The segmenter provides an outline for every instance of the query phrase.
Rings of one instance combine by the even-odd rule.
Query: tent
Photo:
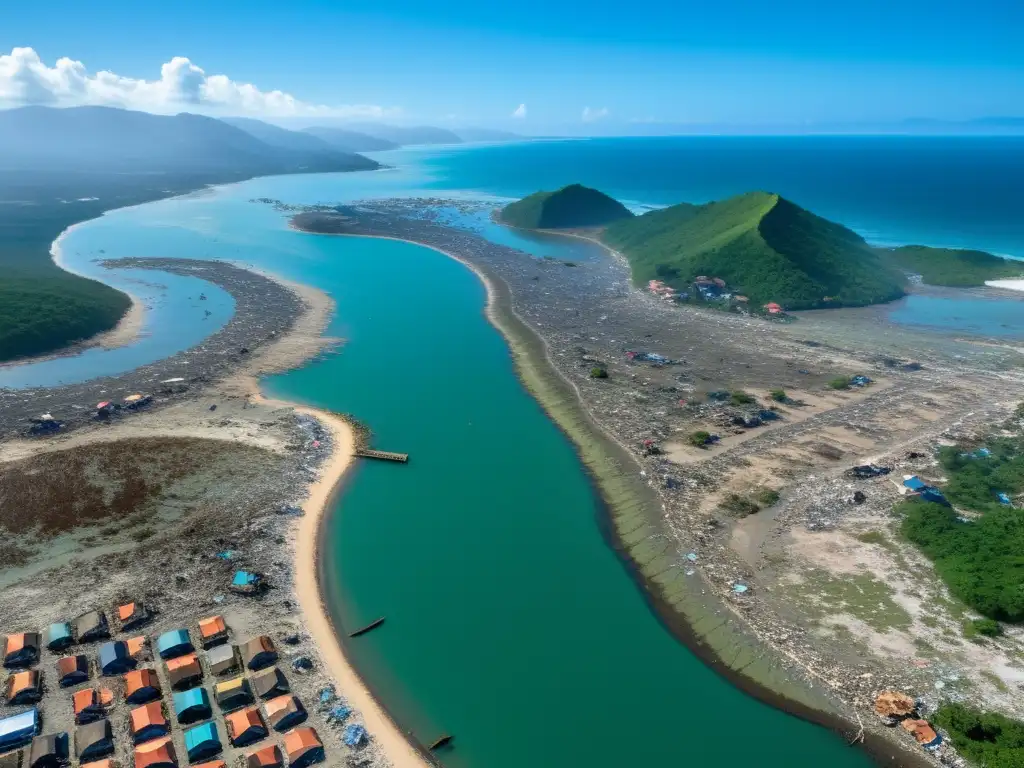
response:
[[[183,629],[176,629],[165,632],[158,637],[156,645],[158,653],[162,659],[170,659],[190,653],[194,650],[187,630]]]
[[[215,724],[211,722],[193,727],[187,730],[184,735],[185,744],[190,762],[208,759],[222,752],[222,745]]]
[[[225,721],[229,737],[233,746],[243,747],[261,740],[267,736],[268,732],[258,710],[254,707],[237,711],[226,716]]]
[[[128,702],[134,704],[143,704],[161,697],[161,687],[155,671],[151,669],[132,670],[125,677],[125,697]]]
[[[105,615],[99,611],[91,611],[79,617],[75,620],[75,629],[77,636],[79,642],[89,642],[108,637],[109,633],[107,621]]]
[[[218,615],[205,618],[200,620],[198,625],[202,643],[204,647],[209,647],[224,642],[227,638],[227,627],[223,617]]]
[[[175,690],[183,690],[193,687],[202,679],[203,673],[195,653],[190,654],[172,659],[167,662],[167,672],[171,687]]]
[[[100,669],[103,675],[123,675],[135,667],[137,661],[130,655],[127,645],[124,641],[110,641],[100,646],[98,657]]]
[[[26,768],[56,768],[67,761],[69,754],[68,734],[64,733],[50,734],[33,738],[29,754],[29,759]]]
[[[89,671],[88,660],[86,656],[79,654],[80,655],[69,656],[58,659],[56,665],[59,685],[62,687],[68,687],[76,685],[86,681],[89,677]]]
[[[136,746],[134,758],[135,768],[177,768],[177,764],[173,746],[170,737],[165,736]]]
[[[75,733],[75,746],[78,758],[81,762],[85,762],[101,758],[112,753],[114,748],[111,726],[109,720],[101,719],[89,724],[78,727]]]
[[[97,690],[92,687],[75,692],[72,697],[73,709],[76,723],[82,725],[105,717],[107,708],[113,703],[113,693],[107,689]]]
[[[240,651],[243,662],[248,669],[254,671],[260,670],[275,663],[278,657],[273,641],[267,635],[262,635],[246,642],[240,646]]]
[[[251,752],[246,755],[246,768],[281,768],[283,765],[283,758],[280,748],[275,744]]]
[[[271,667],[250,676],[250,684],[258,696],[262,699],[266,699],[288,693],[290,689],[289,683],[281,671],[276,667]]]
[[[222,711],[227,712],[250,705],[253,700],[248,683],[242,676],[216,684],[214,688],[214,697]]]
[[[262,577],[258,574],[241,570],[235,572],[230,588],[231,590],[245,594],[250,594],[258,591],[262,584]]]
[[[59,652],[74,644],[75,640],[72,634],[72,629],[70,624],[66,622],[57,622],[50,625],[45,634],[46,646],[52,651]]]
[[[8,705],[14,706],[28,704],[39,701],[42,695],[39,670],[25,670],[9,675],[5,694]]]
[[[264,705],[267,723],[276,731],[283,732],[307,720],[307,714],[301,703],[295,696],[285,695],[268,700]]]
[[[118,607],[118,616],[123,631],[130,631],[144,624],[149,619],[149,615],[142,602],[135,601]]]
[[[154,701],[131,710],[130,715],[130,728],[134,743],[138,744],[165,736],[169,731],[167,721],[164,715],[160,701]]]
[[[301,768],[325,760],[323,744],[314,728],[308,727],[295,729],[284,737],[284,750],[287,755],[289,768]]]
[[[235,647],[230,644],[221,644],[210,649],[206,654],[207,664],[211,672],[215,675],[222,675],[237,670],[238,664]]]
[[[207,719],[211,716],[212,710],[206,690],[202,688],[194,688],[186,691],[175,693],[173,697],[173,708],[178,722],[183,725]]]
[[[34,708],[25,712],[0,719],[0,752],[8,750],[27,742],[35,735],[39,727],[39,717],[38,710]]]
[[[7,635],[3,660],[3,666],[10,667],[28,666],[38,661],[41,639],[39,633],[28,632]]]

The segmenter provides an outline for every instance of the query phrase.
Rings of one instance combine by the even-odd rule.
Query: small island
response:
[[[965,288],[983,286],[987,281],[1024,278],[1024,262],[997,256],[983,251],[962,249],[938,248],[916,245],[877,249],[903,270],[920,276],[922,282],[928,285]]]
[[[633,218],[633,214],[624,205],[600,191],[576,183],[551,192],[537,192],[504,207],[497,215],[502,223],[516,227],[530,229],[567,229],[601,227],[617,221]]]

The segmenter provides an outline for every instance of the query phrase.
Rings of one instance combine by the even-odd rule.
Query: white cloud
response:
[[[251,84],[234,81],[225,75],[209,75],[185,57],[176,57],[162,65],[158,81],[125,77],[109,71],[90,73],[82,62],[61,57],[52,68],[42,61],[33,48],[14,48],[9,55],[0,55],[0,103],[9,106],[36,104],[59,106],[99,105],[114,106],[153,112],[174,112],[183,110],[225,115],[249,114],[275,117],[314,116],[375,119],[393,116],[401,110],[373,105],[344,105],[332,106],[307,103],[281,90],[263,91]]]
[[[526,103],[522,103],[512,112],[511,117],[519,119],[524,119],[527,115],[527,108],[525,104]]]
[[[610,110],[606,107],[599,108],[595,109],[588,106],[583,109],[581,117],[583,122],[596,122],[610,115]]]

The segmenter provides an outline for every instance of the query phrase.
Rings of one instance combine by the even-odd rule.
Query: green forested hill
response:
[[[920,274],[925,284],[954,287],[982,286],[988,280],[1008,279],[1024,277],[1024,262],[1000,257],[978,250],[935,248],[923,246],[905,246],[894,248],[877,249],[886,257],[890,259],[899,267],[909,272]]]
[[[723,278],[730,287],[748,296],[754,305],[777,301],[787,310],[842,306],[857,306],[893,300],[903,295],[904,280],[900,272],[853,231],[817,216],[772,193],[754,192],[703,205],[682,204],[610,224],[601,237],[607,244],[623,253],[631,263],[634,280],[640,284],[656,277],[683,288],[699,275]]]
[[[633,218],[633,214],[619,202],[597,190],[577,184],[573,184],[552,192],[538,192],[506,206],[500,211],[499,217],[501,221],[512,226],[534,229],[575,228],[602,226],[618,220]]]

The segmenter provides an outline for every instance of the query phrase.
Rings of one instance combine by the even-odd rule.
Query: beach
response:
[[[1002,280],[986,281],[985,285],[991,287],[1015,291],[1024,291],[1024,280],[1018,280]]]

